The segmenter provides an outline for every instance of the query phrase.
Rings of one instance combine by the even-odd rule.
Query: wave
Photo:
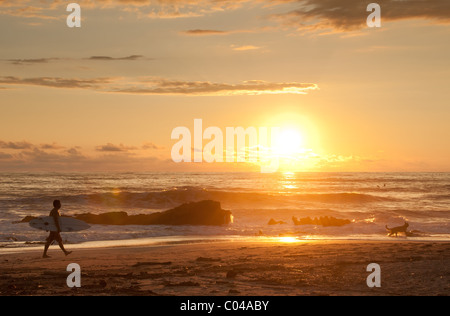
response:
[[[369,194],[357,193],[324,193],[286,194],[278,194],[247,192],[241,192],[210,190],[189,187],[166,190],[146,192],[131,192],[127,191],[59,196],[40,196],[32,198],[24,198],[20,201],[15,201],[16,203],[37,204],[52,200],[56,198],[60,199],[64,205],[83,206],[101,206],[116,207],[126,209],[136,208],[145,209],[167,209],[184,203],[201,201],[202,200],[214,200],[220,202],[228,207],[238,208],[269,207],[278,207],[295,206],[301,203],[356,204],[399,201],[397,199],[390,197]]]
[[[425,197],[426,199],[437,200],[450,200],[450,194],[429,194],[431,195],[426,195]]]

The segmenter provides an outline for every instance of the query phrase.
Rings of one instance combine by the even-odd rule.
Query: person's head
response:
[[[61,208],[61,204],[60,200],[54,200],[53,203],[54,208],[58,208],[57,209]]]

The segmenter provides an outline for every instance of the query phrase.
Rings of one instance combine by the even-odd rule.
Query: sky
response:
[[[81,8],[81,27],[69,28],[66,22],[68,1],[0,1],[0,172],[80,171],[257,171],[259,166],[253,163],[207,162],[173,162],[171,152],[178,139],[171,139],[172,130],[184,126],[191,131],[191,153],[198,151],[194,143],[194,119],[202,119],[203,129],[216,126],[222,133],[225,142],[226,127],[279,127],[287,136],[273,141],[281,154],[280,171],[450,172],[450,88],[450,2],[446,0],[378,0],[381,10],[381,28],[369,28],[366,22],[368,1],[358,0],[129,0],[75,1]],[[211,140],[203,139],[202,147]]]

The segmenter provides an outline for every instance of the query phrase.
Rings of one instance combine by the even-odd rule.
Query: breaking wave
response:
[[[361,193],[317,193],[295,194],[288,195],[282,194],[274,194],[247,192],[235,192],[211,190],[192,188],[179,188],[175,189],[149,192],[130,192],[126,191],[118,192],[58,196],[66,206],[67,204],[88,205],[100,205],[112,207],[150,209],[163,209],[172,207],[189,202],[195,202],[203,200],[216,200],[229,207],[247,208],[252,207],[284,207],[310,202],[317,203],[340,204],[371,203],[399,201],[395,198]],[[40,196],[31,198],[24,198],[21,202],[34,204],[39,201],[53,200],[56,196]]]

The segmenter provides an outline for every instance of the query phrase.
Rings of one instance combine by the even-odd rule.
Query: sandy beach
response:
[[[82,249],[76,249],[66,258],[56,245],[50,248],[50,259],[41,259],[42,249],[13,254],[0,254],[0,295],[131,295],[160,296],[220,296],[227,295],[250,296],[343,295],[450,295],[450,242],[420,242],[404,240],[388,241],[328,241],[282,242],[211,242],[173,245]],[[81,288],[69,288],[65,282],[69,273],[66,269],[69,263],[78,263],[81,268]],[[365,270],[370,263],[378,263],[381,268],[381,288],[369,288],[365,282],[370,273]]]

